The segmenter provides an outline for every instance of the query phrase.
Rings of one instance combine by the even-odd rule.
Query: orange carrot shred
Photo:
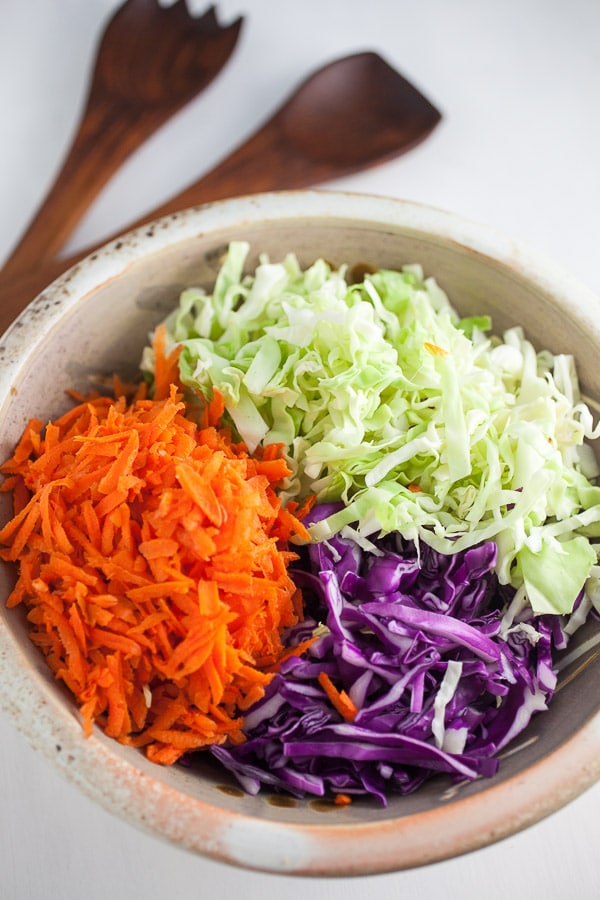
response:
[[[181,351],[181,346],[176,346],[169,355],[166,355],[166,326],[162,322],[157,328],[155,332],[153,346],[155,357],[154,382],[154,400],[164,399],[169,396],[171,385],[179,383],[179,373],[178,362]]]
[[[7,605],[25,605],[31,637],[55,674],[75,695],[86,735],[96,723],[120,742],[143,748],[150,759],[167,766],[189,751],[224,741],[242,742],[243,711],[262,696],[281,659],[288,655],[281,640],[282,632],[301,618],[303,605],[286,567],[295,556],[287,541],[306,537],[298,517],[282,507],[274,488],[289,473],[280,447],[268,448],[257,459],[218,426],[224,400],[215,393],[201,427],[188,418],[176,374],[176,353],[166,354],[164,333],[158,328],[154,345],[157,376],[152,400],[116,380],[117,399],[76,396],[76,407],[43,428],[40,422],[29,422],[11,459],[0,468],[14,499],[14,517],[0,530],[1,558],[18,562],[18,578]],[[351,701],[332,686],[338,708],[351,715]]]
[[[324,671],[320,671],[318,676],[318,680],[330,701],[343,718],[349,721],[353,721],[358,711],[357,707],[345,691],[339,691],[335,686],[328,675]]]
[[[286,660],[296,656],[299,656],[306,652],[309,648],[317,639],[319,635],[313,635],[296,645],[288,648],[279,656],[273,668],[278,671],[282,663]]]
[[[433,355],[440,357],[444,357],[448,355],[448,351],[441,347],[435,344],[428,342],[424,342],[424,348]]]
[[[317,498],[315,494],[309,496],[299,508],[294,510],[293,511],[296,517],[302,520],[313,508],[317,501]],[[289,503],[288,508],[289,510]]]
[[[225,410],[224,398],[216,388],[213,393],[212,399],[208,407],[208,420],[207,424],[211,426],[216,426],[219,422]]]

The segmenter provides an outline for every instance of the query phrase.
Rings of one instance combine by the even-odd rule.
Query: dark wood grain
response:
[[[191,16],[182,0],[169,7],[161,7],[157,0],[127,0],[109,21],[98,48],[87,100],[77,131],[63,165],[39,210],[2,269],[7,273],[22,271],[45,260],[52,259],[64,244],[98,193],[129,155],[172,116],[209,84],[226,64],[237,42],[242,22],[240,18],[227,27],[220,26],[213,7],[197,19]]]
[[[315,185],[385,162],[412,148],[426,137],[441,119],[440,113],[420,92],[376,54],[367,52],[343,58],[321,69],[304,82],[267,122],[211,171],[167,202],[147,213],[129,227],[137,227],[157,218],[203,203],[234,196],[270,190],[297,189]],[[59,275],[94,249],[88,248],[66,259],[51,261],[20,274],[0,273],[0,332],[4,330],[29,301]]]
[[[137,225],[180,209],[238,194],[270,190],[303,188],[351,174],[394,158],[412,148],[426,137],[440,120],[441,114],[416,88],[375,53],[366,52],[342,58],[322,68],[307,79],[263,126],[208,174],[139,221]]]

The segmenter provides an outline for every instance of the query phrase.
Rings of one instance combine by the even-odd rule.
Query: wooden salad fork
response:
[[[225,65],[236,45],[243,19],[239,17],[225,28],[219,24],[214,6],[197,18],[189,14],[184,0],[178,0],[169,7],[161,7],[157,0],[126,0],[109,21],[100,40],[86,105],[76,133],[63,166],[31,223],[3,267],[3,273],[17,273],[51,259],[62,247],[96,196],[123,162],[154,132],[209,84]]]

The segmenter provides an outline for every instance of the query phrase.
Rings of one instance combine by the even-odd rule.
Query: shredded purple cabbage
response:
[[[529,607],[507,625],[502,618],[514,594],[500,586],[494,572],[496,546],[490,542],[449,557],[424,546],[420,548],[394,534],[374,541],[376,552],[365,551],[352,539],[339,537],[305,548],[304,565],[292,572],[305,597],[306,619],[287,635],[290,647],[316,632],[319,636],[303,655],[289,658],[245,718],[246,743],[233,747],[214,746],[211,751],[249,793],[257,793],[262,785],[299,796],[338,793],[375,796],[384,805],[392,792],[411,793],[434,774],[447,773],[454,781],[494,775],[498,766],[497,753],[527,726],[533,713],[546,708],[556,684],[551,652],[566,643],[558,617],[534,617]],[[350,697],[358,711],[353,721],[346,721],[332,705],[317,679],[322,670]],[[332,512],[325,504],[311,513],[311,522]]]

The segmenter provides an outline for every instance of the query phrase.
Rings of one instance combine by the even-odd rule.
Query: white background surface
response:
[[[248,0],[224,0],[218,4],[222,22],[244,13],[243,35],[228,66],[208,90],[156,136],[116,176],[74,236],[69,248],[76,249],[107,235],[187,185],[246,137],[310,71],[345,53],[374,49],[418,86],[445,115],[442,123],[424,144],[398,160],[364,174],[326,185],[411,199],[443,207],[494,226],[560,262],[600,294],[600,1],[591,0]],[[244,896],[244,900],[309,897],[313,900],[488,898],[594,898],[600,896],[600,784],[548,819],[521,834],[467,856],[417,870],[367,878],[311,881],[242,871],[189,855],[118,821],[62,781],[3,717],[0,721],[0,899],[5,900],[138,900]],[[94,43],[108,14],[118,5],[112,0],[0,0],[0,262],[6,255],[46,190],[72,135],[83,98]]]

